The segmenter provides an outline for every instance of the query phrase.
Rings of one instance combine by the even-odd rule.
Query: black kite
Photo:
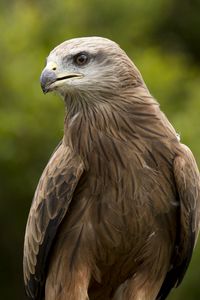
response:
[[[47,165],[41,177],[31,206],[26,229],[24,251],[24,278],[27,293],[31,299],[62,300],[164,300],[172,288],[177,286],[182,280],[190,261],[199,230],[200,176],[195,160],[190,150],[180,142],[178,136],[166,117],[161,111],[157,102],[150,94],[138,70],[125,53],[117,44],[105,38],[90,37],[66,41],[54,49],[49,55],[46,66],[41,75],[41,84],[44,92],[57,91],[64,99],[66,110],[63,140],[58,146]]]

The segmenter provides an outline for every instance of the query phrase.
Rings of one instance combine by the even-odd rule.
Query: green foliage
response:
[[[96,35],[104,36],[112,39],[119,43],[126,51],[141,71],[149,89],[161,104],[161,106],[177,130],[181,135],[182,141],[190,146],[198,161],[200,156],[200,144],[199,140],[200,132],[199,120],[200,102],[200,71],[199,14],[200,2],[196,1],[194,7],[185,0],[180,3],[180,0],[139,0],[109,1],[91,0],[45,1],[15,0],[9,2],[4,0],[0,4],[0,17],[1,39],[0,47],[1,61],[0,84],[0,170],[0,179],[1,185],[0,194],[1,256],[2,260],[0,278],[2,299],[25,299],[22,278],[22,257],[23,239],[26,221],[32,197],[40,175],[53,149],[62,137],[64,109],[63,103],[53,95],[44,96],[41,91],[39,83],[40,73],[45,63],[45,58],[53,47],[64,40],[74,37]],[[198,245],[193,260],[182,285],[168,298],[178,300],[182,299],[195,300],[200,298],[200,287],[198,283],[200,272],[197,266],[200,262],[198,255],[200,250]]]

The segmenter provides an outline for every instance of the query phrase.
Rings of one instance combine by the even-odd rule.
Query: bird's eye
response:
[[[79,66],[82,66],[86,64],[87,63],[89,59],[87,54],[83,53],[79,53],[81,54],[77,54],[74,58],[74,62]]]

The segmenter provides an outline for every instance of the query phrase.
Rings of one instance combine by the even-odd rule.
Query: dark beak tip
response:
[[[49,90],[49,89],[41,84],[41,87],[43,94],[47,94]]]

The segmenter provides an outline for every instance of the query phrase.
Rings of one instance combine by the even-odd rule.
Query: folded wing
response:
[[[181,151],[179,155],[175,158],[174,163],[174,175],[178,193],[180,205],[179,208],[179,224],[177,234],[176,246],[174,252],[172,259],[170,271],[167,274],[165,280],[157,297],[157,300],[164,300],[167,296],[172,288],[178,286],[182,280],[188,267],[199,231],[200,213],[200,176],[199,171],[192,153],[189,148],[184,145],[181,145]]]
[[[42,299],[42,293],[45,280],[46,264],[57,230],[67,211],[70,203],[73,197],[73,193],[75,189],[83,171],[83,164],[79,157],[73,155],[69,147],[67,147],[61,143],[53,154],[42,175],[40,180],[33,200],[28,219],[26,229],[24,245],[24,257],[23,261],[25,288],[28,294],[31,299]]]

